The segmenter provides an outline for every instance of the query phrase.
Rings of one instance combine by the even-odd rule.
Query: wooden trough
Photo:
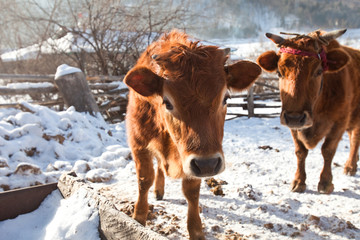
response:
[[[102,240],[132,239],[143,240],[167,240],[167,238],[162,236],[143,226],[116,208],[114,203],[113,203],[103,195],[90,186],[83,180],[79,178],[73,173],[64,173],[60,178],[58,182],[50,184],[31,187],[8,191],[0,193],[0,221],[14,218],[21,214],[28,213],[37,209],[43,200],[53,191],[59,189],[64,198],[68,198],[73,194],[81,189],[87,192],[86,196],[93,199],[99,211],[99,235]]]

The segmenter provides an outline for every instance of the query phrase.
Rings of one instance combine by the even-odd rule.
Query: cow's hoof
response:
[[[354,176],[356,173],[357,169],[352,167],[345,167],[344,169],[344,173],[345,175]]]
[[[161,191],[156,190],[154,191],[156,199],[157,200],[162,200],[164,195],[164,193],[159,192]]]
[[[302,183],[298,180],[294,180],[291,185],[291,191],[293,192],[297,192],[301,193],[305,192],[306,188],[306,184],[304,183]]]
[[[132,217],[134,219],[141,224],[141,225],[146,226],[147,215],[148,215],[146,211],[146,213],[142,213],[144,212],[137,210],[135,207]]]
[[[204,234],[199,234],[201,235],[192,236],[191,235],[190,240],[205,240],[205,238]]]
[[[323,183],[319,182],[318,187],[318,192],[322,194],[330,194],[332,193],[334,189],[334,185],[331,183],[325,182]]]

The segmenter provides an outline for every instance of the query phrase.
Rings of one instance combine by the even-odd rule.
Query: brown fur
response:
[[[148,208],[147,198],[149,189],[155,180],[155,192],[157,199],[162,199],[164,194],[164,175],[183,179],[183,192],[188,202],[188,230],[191,239],[204,239],[198,206],[200,185],[201,181],[190,162],[194,158],[211,162],[215,159],[221,168],[204,174],[213,175],[222,171],[225,167],[222,147],[223,129],[226,112],[226,104],[223,104],[227,89],[241,90],[252,84],[261,72],[261,68],[254,63],[241,61],[230,66],[224,72],[224,64],[227,58],[223,51],[214,46],[203,46],[196,42],[190,41],[187,35],[173,30],[149,46],[139,59],[136,65],[126,76],[124,82],[130,87],[129,100],[126,118],[128,140],[136,166],[139,188],[139,193],[135,208],[134,218],[145,226]],[[153,167],[153,157],[157,158],[158,166],[156,176]],[[198,170],[203,171],[202,166],[198,165]]]
[[[360,137],[360,51],[341,45],[335,40],[325,43],[317,38],[324,33],[317,31],[306,36],[298,36],[284,41],[281,45],[287,47],[318,53],[324,47],[329,63],[329,70],[321,74],[321,61],[312,57],[306,57],[285,53],[277,54],[273,51],[263,53],[258,59],[259,65],[268,71],[278,71],[280,75],[280,90],[282,105],[281,122],[286,125],[284,114],[298,114],[306,113],[306,119],[308,125],[302,128],[290,127],[295,146],[295,153],[297,157],[298,166],[292,186],[292,191],[303,192],[306,188],[305,160],[309,149],[313,148],[324,138],[324,142],[321,149],[324,160],[324,167],[321,173],[318,188],[319,193],[331,193],[334,188],[332,181],[331,163],[338,144],[344,132],[348,131],[350,138],[350,155],[345,165],[344,174],[355,175],[357,168],[358,152]],[[323,85],[321,89],[321,81],[323,81]]]

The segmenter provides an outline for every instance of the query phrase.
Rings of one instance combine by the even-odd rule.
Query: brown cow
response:
[[[155,179],[154,191],[157,199],[162,200],[164,193],[164,174],[174,178],[182,178],[182,190],[188,202],[188,212],[187,227],[191,239],[204,239],[198,206],[201,177],[216,175],[224,170],[225,162],[222,148],[223,130],[227,106],[226,101],[229,96],[228,89],[243,90],[253,83],[261,72],[261,68],[257,64],[246,61],[241,61],[229,66],[223,67],[227,58],[228,50],[222,50],[215,46],[204,46],[190,40],[187,35],[174,30],[149,46],[139,59],[135,67],[128,72],[124,81],[130,89],[126,120],[128,136],[128,141],[136,167],[139,193],[133,217],[145,226],[148,210],[148,191]],[[153,157],[156,157],[158,165],[156,175],[153,168]]]
[[[360,134],[360,51],[341,45],[334,39],[345,33],[346,29],[326,33],[319,30],[306,35],[292,34],[297,36],[286,40],[280,36],[268,33],[265,35],[280,47],[280,52],[271,51],[265,52],[258,58],[258,62],[262,68],[270,72],[277,71],[280,80],[279,84],[282,107],[280,118],[281,123],[289,127],[294,141],[297,160],[297,170],[291,186],[293,192],[304,192],[306,188],[305,160],[309,150],[315,147],[320,140],[325,139],[321,149],[324,160],[324,166],[321,173],[318,188],[319,193],[331,193],[334,188],[332,181],[331,163],[338,144],[344,132],[348,132],[350,139],[350,155],[345,165],[344,174],[355,175],[357,169],[358,153]]]

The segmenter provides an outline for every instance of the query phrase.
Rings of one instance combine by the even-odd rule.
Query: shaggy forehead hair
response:
[[[166,79],[170,88],[176,89],[176,92],[181,93],[181,98],[189,100],[194,100],[195,97],[202,102],[210,104],[218,94],[220,94],[225,85],[225,79],[224,64],[226,60],[224,53],[215,46],[203,46],[197,41],[191,41],[186,34],[177,32],[172,32],[165,35],[160,39],[160,44],[150,49],[151,55],[156,55],[156,62],[160,67],[158,74]]]

